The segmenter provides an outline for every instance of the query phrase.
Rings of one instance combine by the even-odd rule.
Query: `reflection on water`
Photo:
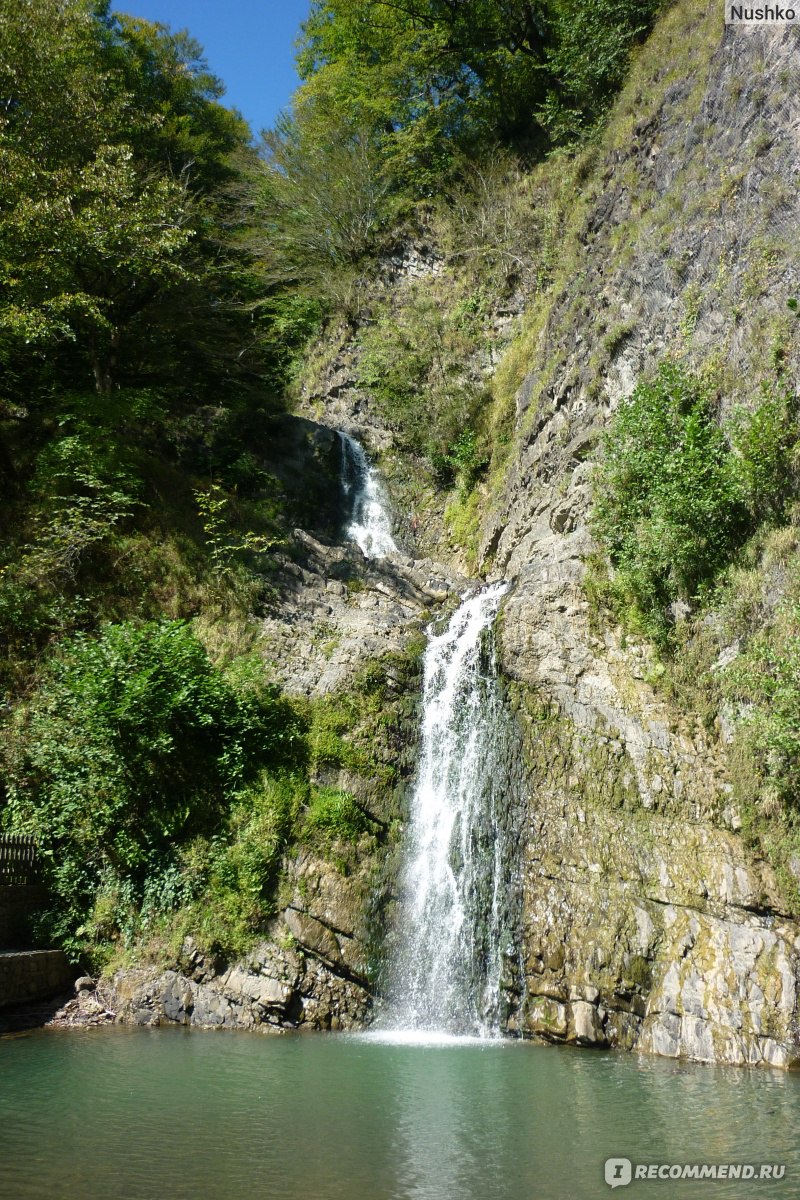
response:
[[[800,1197],[800,1151],[795,1131],[800,1117],[800,1080],[796,1075],[703,1067],[618,1055],[499,1042],[406,1044],[368,1037],[231,1035],[111,1028],[0,1040],[0,1197],[4,1200],[85,1200],[86,1195],[130,1199],[375,1200],[585,1200],[612,1194],[603,1181],[604,1158],[622,1155],[639,1162],[786,1162],[786,1177],[781,1183],[699,1182],[632,1183],[620,1197]]]

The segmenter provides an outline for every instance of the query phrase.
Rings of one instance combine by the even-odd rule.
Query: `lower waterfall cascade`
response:
[[[391,531],[391,522],[388,502],[376,470],[370,463],[362,446],[351,436],[343,431],[339,431],[341,446],[341,487],[349,507],[349,522],[346,532],[348,538],[357,544],[367,559],[381,559],[398,550]]]
[[[511,753],[513,742],[511,719],[504,705],[494,654],[492,627],[508,585],[498,582],[466,598],[441,633],[430,631],[424,662],[422,726],[418,775],[411,799],[407,848],[394,957],[389,971],[388,1012],[382,1024],[395,1031],[498,1037],[502,1033],[507,1007],[504,976],[517,964],[516,909],[518,888],[513,865]]]

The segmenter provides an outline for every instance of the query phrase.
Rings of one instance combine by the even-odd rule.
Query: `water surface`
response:
[[[120,1200],[469,1200],[584,1200],[607,1196],[737,1198],[800,1197],[800,1078],[792,1074],[705,1067],[617,1054],[511,1043],[429,1040],[427,1044],[321,1035],[268,1036],[111,1027],[84,1031],[54,1031],[0,1040],[0,1196],[5,1200],[86,1200],[87,1196]],[[784,1182],[638,1182],[612,1193],[603,1180],[603,1160],[617,1154],[642,1162],[785,1162]]]

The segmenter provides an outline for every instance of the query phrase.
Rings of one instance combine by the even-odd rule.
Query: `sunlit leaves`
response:
[[[99,392],[117,385],[130,323],[146,311],[163,322],[153,303],[205,278],[208,307],[221,283],[219,233],[214,230],[226,209],[230,228],[239,202],[222,191],[237,174],[230,155],[245,148],[249,131],[240,117],[217,103],[222,87],[207,69],[199,48],[188,36],[145,21],[108,15],[107,6],[76,0],[10,0],[0,16],[0,323],[12,344],[52,347],[69,341],[89,360]]]

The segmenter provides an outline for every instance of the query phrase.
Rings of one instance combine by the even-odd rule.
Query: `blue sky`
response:
[[[309,8],[309,0],[117,0],[111,5],[116,10],[170,25],[174,29],[187,29],[203,45],[210,68],[227,85],[224,102],[239,109],[251,124],[255,132],[272,125],[278,112],[285,107],[299,82],[294,70],[295,39]]]

